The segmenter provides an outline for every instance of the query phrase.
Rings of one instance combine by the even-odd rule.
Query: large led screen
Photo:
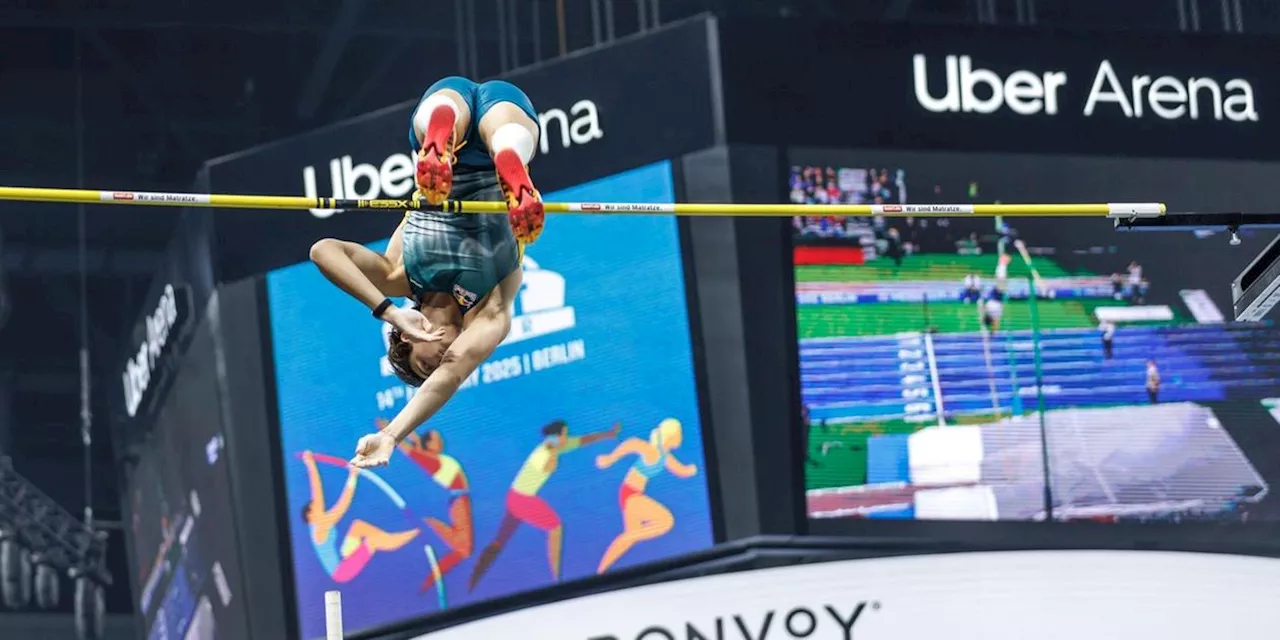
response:
[[[809,516],[949,520],[1239,521],[1280,519],[1280,503],[1270,490],[1280,477],[1280,432],[1266,402],[1280,390],[1280,330],[1271,323],[1232,322],[1229,283],[1272,236],[1247,232],[1235,247],[1224,232],[1117,233],[1107,219],[1003,217],[887,218],[801,216],[793,220],[799,362],[808,451],[805,459]],[[794,203],[990,203],[1162,201],[1175,210],[1268,210],[1269,186],[1280,178],[1280,167],[1262,164],[1002,155],[815,151],[793,153],[788,177]]]
[[[385,327],[370,318],[368,310],[328,283],[313,265],[302,264],[272,272],[267,279],[295,583],[301,632],[307,638],[323,635],[323,592],[341,589],[347,628],[358,629],[705,548],[713,542],[677,223],[673,216],[550,216],[544,235],[526,252],[524,279],[510,336],[450,402],[387,467],[356,473],[345,467],[357,440],[394,415],[414,390],[398,382],[385,363]],[[671,165],[665,161],[545,196],[552,201],[672,202],[674,193]],[[526,491],[522,465],[544,447],[544,432],[559,421],[572,436],[601,435],[561,457],[540,491]],[[301,515],[314,500],[324,505],[326,527],[313,526]],[[482,575],[475,570],[482,557],[492,567]]]
[[[145,637],[153,640],[180,639],[236,639],[248,637],[240,564],[229,484],[231,480],[222,427],[217,369],[214,365],[214,334],[207,318],[198,327],[171,386],[157,414],[154,427],[140,448],[139,462],[129,470],[126,498],[128,540],[131,547],[133,588]]]

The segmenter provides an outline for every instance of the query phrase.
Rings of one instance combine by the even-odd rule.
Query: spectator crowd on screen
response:
[[[819,205],[830,204],[903,204],[906,200],[905,171],[899,170],[853,168],[843,167],[794,166],[791,171],[790,184],[790,201],[795,204]],[[797,216],[794,220],[796,235],[826,238],[849,238],[861,235],[869,223],[869,218],[865,216]],[[871,222],[878,237],[887,237],[888,233],[882,217]]]

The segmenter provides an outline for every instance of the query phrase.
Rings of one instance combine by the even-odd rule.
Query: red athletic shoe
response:
[[[520,157],[512,150],[508,149],[498,152],[494,157],[494,163],[501,186],[506,197],[509,214],[509,223],[517,240],[526,245],[533,243],[541,235],[545,222],[545,213],[540,194],[533,186],[526,167]]]
[[[442,104],[436,107],[430,116],[427,129],[423,136],[423,144],[418,156],[416,168],[416,182],[419,194],[432,205],[439,205],[449,197],[452,187],[453,165],[456,161],[455,111]]]

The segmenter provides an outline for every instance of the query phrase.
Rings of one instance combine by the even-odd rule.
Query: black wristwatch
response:
[[[373,309],[372,314],[374,318],[381,319],[382,315],[386,312],[386,310],[394,304],[390,298],[386,298]]]

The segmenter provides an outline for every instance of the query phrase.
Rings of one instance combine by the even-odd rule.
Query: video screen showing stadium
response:
[[[1261,231],[1242,234],[1243,243],[1232,247],[1225,232],[1117,233],[1107,219],[1005,217],[892,218],[800,216],[792,220],[803,422],[807,431],[806,484],[810,517],[957,520],[1073,520],[1154,522],[1280,520],[1280,502],[1270,491],[1280,477],[1280,436],[1272,398],[1280,395],[1280,330],[1271,322],[1232,322],[1229,283],[1274,235]],[[789,196],[793,203],[1020,203],[1162,201],[1175,210],[1266,210],[1280,164],[977,154],[813,150],[791,154]]]

